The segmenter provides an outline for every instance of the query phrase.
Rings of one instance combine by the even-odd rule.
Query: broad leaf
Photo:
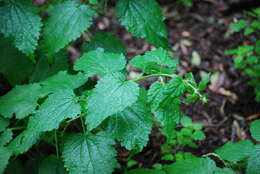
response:
[[[254,146],[252,142],[248,140],[244,140],[236,143],[230,142],[227,143],[223,146],[216,150],[216,153],[223,159],[232,162],[237,162],[246,158],[251,154],[254,148]]]
[[[159,49],[151,51],[146,52],[145,55],[141,56],[137,56],[133,58],[130,62],[130,64],[136,67],[141,69],[146,73],[150,74],[157,73],[166,73],[170,74],[174,73],[176,69],[176,64],[177,66],[178,62],[176,59],[172,59],[171,55],[165,50],[161,48],[159,48]]]
[[[9,82],[10,84],[14,86],[14,85],[19,84],[25,80],[32,71],[33,67],[33,65],[31,61],[23,54],[17,49],[6,39],[0,39],[0,46],[1,50],[0,61],[0,71]],[[16,71],[19,70],[19,73]]]
[[[251,154],[248,161],[247,169],[246,174],[260,174],[260,145],[256,145],[255,148]]]
[[[1,135],[0,133],[0,147],[3,146],[4,146],[11,141],[13,134],[11,130],[9,129],[5,130]]]
[[[108,122],[107,125],[108,132],[114,136],[117,140],[121,142],[121,144],[129,150],[135,149],[139,151],[141,151],[143,148],[147,143],[149,139],[149,133],[151,132],[152,124],[152,118],[146,103],[146,96],[145,91],[140,90],[140,95],[137,101],[132,106],[128,107],[122,111],[117,113],[110,117]]]
[[[4,131],[8,126],[9,124],[9,120],[0,116],[0,132]]]
[[[39,168],[39,172],[37,173],[42,174],[66,174],[68,173],[64,167],[63,164],[63,162],[55,156],[53,155],[46,157],[41,163]]]
[[[28,85],[16,86],[15,88],[10,91],[5,95],[0,97],[0,114],[7,118],[11,118],[15,113],[16,117],[16,118],[21,119],[32,113],[35,109],[37,105],[37,101],[41,93],[40,90],[41,88],[39,84],[30,84]]]
[[[211,159],[207,158],[192,158],[194,159],[189,159],[181,161],[178,161],[174,163],[169,165],[165,165],[164,170],[167,172],[165,173],[174,174],[196,174],[215,174],[215,171],[218,170],[215,163]]]
[[[98,32],[98,33],[91,37],[91,41],[89,42],[84,42],[83,45],[82,50],[83,48],[83,52],[88,52],[94,50],[95,50],[98,48],[102,48],[107,52],[118,54],[124,53],[123,54],[127,53],[126,52],[126,49],[124,45],[120,39],[111,33],[107,32]]]
[[[250,128],[251,136],[258,141],[260,141],[260,120],[254,120],[256,121],[252,122]]]
[[[70,174],[106,174],[111,173],[115,167],[116,163],[115,155],[116,157],[116,152],[113,146],[114,144],[114,140],[104,133],[100,133],[96,135],[90,134],[89,135],[77,134],[69,135],[65,141],[64,148],[62,154],[63,160],[64,158],[65,167],[69,170]]]
[[[52,55],[57,52],[62,48],[63,48],[72,41],[79,37],[92,23],[92,18],[94,17],[95,13],[91,8],[85,5],[81,5],[80,3],[75,1],[69,0],[51,7],[48,12],[52,15],[48,20],[44,28],[44,43],[47,48],[49,54]]]
[[[30,82],[37,82],[45,80],[49,77],[54,75],[60,71],[69,69],[69,58],[65,50],[62,50],[56,54],[52,64],[49,64],[47,58],[47,56],[42,54],[40,58],[36,64],[32,74],[30,77]]]
[[[88,103],[88,110],[89,112],[86,118],[86,121],[88,129],[91,130],[98,126],[101,122],[109,116],[122,111],[127,107],[132,105],[136,101],[139,94],[139,88],[137,84],[132,81],[126,81],[125,76],[121,73],[113,73],[103,77],[98,83],[92,92],[89,98]]]
[[[128,174],[167,174],[162,170],[151,169],[145,168],[140,168],[138,169],[134,169],[127,172],[125,173]]]
[[[49,96],[40,107],[38,111],[29,119],[28,127],[27,129],[32,131],[39,132],[50,131],[59,127],[60,122],[68,118],[76,118],[80,113],[80,105],[76,103],[76,97],[72,90],[67,90],[63,91],[57,92]]]
[[[11,154],[6,148],[2,147],[0,147],[0,152],[1,156],[0,161],[0,173],[3,173],[5,169],[7,166],[9,159],[11,155]]]
[[[122,54],[108,53],[104,52],[104,49],[100,48],[97,49],[86,53],[76,62],[76,64],[74,67],[75,70],[79,71],[81,70],[87,73],[95,73],[99,75],[103,75],[111,73],[120,71],[125,68],[126,62],[124,55],[121,53]]]
[[[12,0],[14,1],[9,1],[2,7],[0,7],[0,32],[1,32],[7,37],[9,37],[14,40],[14,43],[16,47],[24,53],[28,55],[34,54],[33,53],[36,48],[38,39],[39,39],[41,26],[42,26],[40,16],[35,13],[35,9],[31,1],[25,0]]]
[[[155,0],[120,0],[117,2],[116,9],[116,14],[119,18],[120,22],[126,27],[128,31],[132,33],[134,36],[146,39],[147,40],[151,43],[158,47],[169,48],[169,45],[167,39],[167,34],[165,24],[163,23],[164,17],[159,6]]]
[[[75,89],[83,85],[88,79],[89,75],[87,74],[79,73],[75,75],[68,74],[66,71],[61,71],[55,75],[52,76],[45,80],[46,81],[40,82],[40,83],[42,87],[42,94],[51,93],[62,91],[71,89]]]

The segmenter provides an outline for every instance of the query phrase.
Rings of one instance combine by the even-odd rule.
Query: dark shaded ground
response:
[[[202,72],[218,72],[219,74],[216,81],[206,91],[209,101],[207,104],[198,103],[182,106],[183,113],[192,117],[194,121],[205,125],[206,140],[202,141],[197,149],[187,149],[195,154],[200,155],[211,152],[228,141],[235,141],[248,138],[248,125],[250,116],[260,113],[260,103],[256,103],[254,99],[254,89],[246,84],[248,79],[240,75],[239,70],[235,69],[232,62],[232,57],[225,55],[225,50],[230,49],[247,42],[240,33],[230,34],[229,26],[234,20],[246,17],[240,9],[236,9],[238,13],[229,12],[229,5],[233,1],[209,0],[203,0],[199,1],[195,1],[194,6],[190,9],[186,9],[168,1],[161,1],[164,13],[167,18],[166,22],[169,35],[169,39],[172,46],[176,51],[175,57],[180,59],[180,64],[179,73],[193,72],[197,80],[200,80]],[[106,31],[111,32],[120,37],[124,42],[128,50],[129,58],[142,53],[152,48],[149,44],[141,39],[134,38],[119,24],[112,9],[106,16],[101,16],[95,20],[94,26],[98,26],[98,28],[93,28],[94,31]],[[156,127],[151,136],[150,142],[143,152],[134,158],[140,162],[139,166],[149,167],[160,160],[160,146],[164,140],[159,135]],[[191,60],[193,51],[198,52],[201,58],[201,64],[197,66],[192,65]],[[128,154],[125,150],[121,150],[119,157],[123,161]],[[141,84],[148,87],[151,81],[145,81]]]

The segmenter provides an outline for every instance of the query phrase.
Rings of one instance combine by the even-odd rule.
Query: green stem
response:
[[[160,73],[156,73],[158,74],[153,74],[145,76],[143,76],[139,78],[131,79],[135,82],[141,81],[152,77],[163,77],[174,78],[174,76],[168,74]]]
[[[84,135],[86,135],[86,131],[84,121],[82,117],[82,113],[80,116],[80,119],[83,131]]]
[[[56,154],[57,158],[59,158],[59,150],[58,143],[57,130],[55,130],[55,140]]]

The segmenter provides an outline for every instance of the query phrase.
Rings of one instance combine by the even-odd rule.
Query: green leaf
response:
[[[120,22],[126,27],[128,31],[132,33],[134,36],[142,38],[147,40],[154,45],[158,47],[169,48],[170,48],[169,44],[167,40],[167,33],[165,25],[163,21],[164,20],[164,16],[162,14],[160,7],[155,0],[120,0],[117,2],[116,9],[116,14],[119,18]]]
[[[144,56],[137,56],[133,58],[129,63],[135,67],[142,69],[145,73],[151,74],[156,73],[166,73],[170,74],[174,73],[176,69],[176,64],[177,66],[178,62],[176,59],[172,59],[171,55],[165,50],[161,48],[151,51],[147,51]]]
[[[4,6],[0,7],[0,26],[1,26],[0,30],[5,36],[10,38],[14,40],[14,43],[16,47],[24,53],[31,56],[36,48],[38,39],[39,39],[41,26],[42,26],[41,21],[41,19],[39,15],[35,14],[35,10],[34,6],[31,1],[23,0],[16,0],[14,1],[8,1]]]
[[[9,129],[5,130],[1,135],[0,133],[0,147],[3,146],[4,146],[11,141],[13,134],[11,130]]]
[[[25,80],[32,71],[33,67],[33,65],[31,61],[23,54],[17,49],[6,39],[0,39],[0,48],[4,49],[1,49],[0,62],[0,71],[9,82],[10,84],[14,86],[14,85],[19,84]],[[19,74],[17,71],[14,70],[19,70]]]
[[[126,81],[125,76],[121,73],[113,73],[103,77],[98,83],[94,89],[89,97],[88,104],[88,114],[86,118],[86,121],[88,129],[91,130],[98,126],[101,122],[109,116],[122,111],[127,107],[135,103],[139,94],[139,88],[137,84],[132,81]]]
[[[82,134],[77,134],[69,135],[65,141],[64,148],[62,154],[63,159],[65,164],[65,167],[69,170],[70,174],[107,174],[112,172],[116,165],[116,161],[115,156],[116,156],[116,152],[113,146],[115,144],[113,139],[103,132],[96,135],[90,134],[86,136]]]
[[[232,162],[237,162],[246,158],[251,154],[254,148],[254,146],[252,142],[248,140],[244,140],[236,143],[230,142],[227,143],[223,146],[216,150],[216,153],[223,159]]]
[[[214,170],[218,169],[217,168],[214,162],[208,158],[192,158],[194,159],[189,159],[175,162],[175,163],[169,165],[165,165],[164,168],[165,172],[171,174],[175,173],[178,174],[214,174]]]
[[[98,0],[89,0],[89,4],[90,3],[95,5],[98,4]]]
[[[246,174],[260,174],[260,146],[259,144],[255,146],[255,148],[251,154],[249,158],[247,167]]]
[[[45,80],[49,77],[54,75],[60,71],[69,69],[69,58],[65,50],[62,50],[56,54],[52,64],[49,64],[47,58],[47,56],[42,53],[41,54],[40,58],[36,64],[32,74],[30,77],[30,82],[37,82]]]
[[[125,68],[126,62],[124,55],[121,53],[122,54],[108,53],[104,52],[104,49],[100,48],[97,49],[86,53],[81,57],[81,58],[77,60],[76,64],[74,67],[75,70],[79,71],[81,70],[87,73],[95,73],[99,75],[103,75],[115,72],[117,72]]]
[[[99,32],[97,33],[91,37],[91,41],[89,42],[84,42],[82,48],[83,52],[88,52],[94,50],[95,50],[98,48],[102,48],[107,52],[118,54],[122,54],[120,53],[126,54],[126,49],[122,41],[117,37],[111,33],[107,32]]]
[[[117,140],[121,142],[121,144],[129,150],[135,149],[136,150],[141,151],[143,148],[147,143],[149,139],[149,133],[151,132],[152,124],[152,118],[146,103],[146,96],[145,91],[141,90],[140,91],[140,95],[138,99],[133,105],[128,107],[122,111],[115,114],[110,117],[108,122],[107,125],[107,131],[114,136]]]
[[[0,114],[7,118],[11,118],[15,113],[16,117],[16,118],[21,119],[27,116],[33,112],[38,104],[37,105],[37,101],[41,93],[40,90],[41,88],[39,84],[31,84],[27,85],[17,86],[15,88],[10,91],[5,95],[0,97]]]
[[[45,45],[48,51],[49,55],[52,55],[57,52],[62,48],[63,48],[72,41],[79,37],[92,23],[92,18],[94,17],[95,13],[91,8],[85,5],[81,5],[80,3],[75,1],[71,0],[64,2],[51,7],[48,12],[52,15],[48,20],[44,28],[44,32],[43,36]]]
[[[29,130],[25,130],[16,137],[8,144],[7,149],[15,155],[21,154],[25,152],[35,144],[38,140],[41,134],[39,133],[41,132]]]
[[[208,73],[208,74],[204,76],[202,80],[200,82],[198,86],[198,90],[202,91],[202,90],[206,89],[207,85],[208,84],[210,79],[211,73]]]
[[[204,132],[200,130],[196,130],[193,134],[192,137],[194,140],[204,140],[206,138],[204,133],[202,133]]]
[[[231,24],[231,28],[232,32],[238,32],[244,28],[245,28],[248,23],[248,21],[246,20],[240,20],[239,22]]]
[[[256,120],[252,122],[250,126],[250,128],[251,136],[258,141],[260,141],[260,120]]]
[[[23,166],[22,161],[18,159],[16,159],[12,161],[9,161],[9,163],[6,169],[4,174],[25,174],[25,170]]]
[[[9,120],[0,116],[0,132],[4,131],[8,126],[9,124]]]
[[[128,174],[167,174],[165,172],[161,170],[151,169],[144,168],[140,168],[138,169],[134,169],[127,172],[125,173]]]
[[[218,168],[214,170],[214,174],[236,174],[236,172],[229,168]]]
[[[64,167],[63,164],[63,162],[55,156],[53,155],[46,157],[41,163],[39,168],[39,172],[37,173],[42,174],[66,174],[68,173]]]
[[[11,157],[11,153],[5,148],[4,147],[0,147],[0,152],[1,156],[0,161],[0,172],[1,174],[5,172],[4,171],[6,167],[8,164],[9,158]]]
[[[45,81],[39,83],[42,85],[42,93],[52,93],[66,90],[71,89],[75,89],[81,86],[88,80],[89,74],[77,73],[79,74],[73,75],[69,74],[65,71],[61,71],[55,75],[52,76],[45,80]]]
[[[76,103],[76,97],[72,90],[67,90],[63,91],[60,91],[53,94],[48,97],[40,107],[38,111],[29,119],[28,127],[27,129],[32,131],[39,132],[50,131],[58,128],[60,123],[64,120],[68,118],[76,118],[80,113],[80,105]]]

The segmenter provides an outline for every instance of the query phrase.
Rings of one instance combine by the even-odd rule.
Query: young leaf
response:
[[[107,174],[112,172],[116,165],[116,161],[115,156],[116,156],[116,152],[113,146],[115,141],[106,134],[102,132],[96,135],[90,134],[89,135],[77,134],[69,135],[65,141],[64,148],[62,154],[63,159],[65,164],[65,168],[69,169],[70,174]]]
[[[76,118],[80,113],[80,105],[76,103],[75,97],[76,97],[72,90],[67,90],[63,91],[60,91],[53,94],[48,97],[40,107],[38,111],[31,117],[30,117],[28,125],[28,130],[41,132],[50,131],[59,127],[60,122],[68,118]]]
[[[113,73],[103,77],[98,83],[95,88],[92,92],[89,98],[88,103],[88,110],[89,112],[86,118],[86,121],[88,129],[91,130],[98,126],[99,124],[109,116],[122,111],[127,107],[132,105],[136,101],[139,94],[139,88],[137,84],[132,81],[126,81],[125,76],[121,73]]]
[[[0,147],[3,146],[4,146],[11,141],[13,134],[11,130],[9,129],[5,130],[1,135],[0,133]]]
[[[4,131],[8,126],[9,124],[9,120],[0,116],[0,132]]]
[[[10,84],[14,86],[14,85],[19,84],[25,80],[32,71],[33,67],[33,65],[31,61],[23,54],[10,43],[9,40],[5,39],[0,39],[0,48],[4,49],[1,49],[0,62],[0,71],[9,82]],[[19,70],[19,74],[17,71],[15,70]]]
[[[1,32],[7,37],[9,37],[14,40],[14,43],[16,47],[24,53],[31,56],[36,48],[38,39],[39,39],[41,26],[42,26],[41,21],[41,19],[39,15],[35,14],[35,9],[31,1],[25,0],[16,0],[14,1],[7,1],[7,2],[4,6],[0,7],[0,27],[1,25],[0,32]]]
[[[159,6],[155,0],[120,0],[117,2],[116,9],[116,14],[119,18],[120,22],[126,27],[128,31],[132,33],[134,36],[142,38],[147,40],[154,45],[158,47],[169,48],[170,48],[169,44],[167,40],[167,33],[166,28],[164,22],[163,24],[164,17]]]
[[[77,73],[79,74],[73,75],[69,74],[65,71],[61,71],[55,75],[52,76],[45,80],[45,81],[39,83],[42,85],[42,93],[46,94],[51,93],[62,91],[64,90],[75,89],[81,86],[88,80],[89,74]]]
[[[236,143],[229,142],[227,143],[223,146],[216,150],[216,153],[223,159],[232,162],[237,162],[249,156],[252,152],[254,148],[254,146],[252,142],[248,140],[244,140]]]
[[[91,37],[91,41],[89,42],[84,42],[82,48],[83,52],[87,52],[95,50],[98,48],[103,48],[105,52],[113,53],[118,54],[122,54],[120,53],[126,54],[126,49],[122,41],[117,37],[111,33],[107,32],[98,32],[93,36]]]
[[[68,173],[64,167],[63,164],[63,162],[55,156],[53,155],[46,157],[41,163],[39,168],[39,172],[37,173],[42,174],[66,174]]]
[[[136,150],[141,151],[144,146],[146,146],[147,143],[149,139],[149,133],[151,132],[152,124],[152,118],[146,103],[146,96],[145,91],[141,90],[140,89],[140,94],[138,99],[133,105],[126,108],[122,111],[115,114],[110,117],[107,124],[107,131],[114,136],[117,140],[121,142],[121,144],[129,150],[135,149]]]
[[[4,171],[8,163],[10,156],[11,158],[11,153],[5,148],[4,147],[0,147],[0,152],[1,156],[0,161],[0,172],[1,174],[5,172]]]
[[[21,119],[27,116],[33,112],[37,105],[37,101],[41,93],[40,90],[41,88],[39,84],[31,84],[27,85],[17,86],[5,95],[0,97],[0,114],[7,118],[11,118],[15,113],[16,117],[16,118]]]
[[[86,73],[95,73],[99,75],[103,75],[115,72],[117,72],[125,68],[126,62],[124,55],[121,53],[122,54],[108,53],[104,52],[104,49],[100,48],[96,48],[98,49],[86,53],[79,59],[78,59],[75,66],[74,67],[75,70],[79,71],[81,70],[85,72]]]
[[[249,158],[247,167],[246,174],[260,174],[260,146],[259,144],[255,146],[255,148],[251,154]]]
[[[49,55],[52,55],[57,52],[71,42],[77,38],[90,26],[92,22],[92,18],[94,17],[95,13],[91,8],[85,5],[81,5],[80,3],[75,1],[69,0],[54,6],[49,9],[51,16],[48,20],[44,28],[44,43],[47,48]]]
[[[260,141],[260,120],[256,120],[252,122],[250,128],[251,136],[258,141]]]
[[[159,49],[151,51],[146,52],[145,55],[141,56],[137,56],[133,58],[130,62],[130,64],[136,67],[141,69],[146,73],[150,74],[157,73],[166,73],[170,74],[174,73],[176,69],[176,64],[177,66],[178,62],[176,59],[172,59],[171,55],[165,50],[161,48],[159,48]]]

